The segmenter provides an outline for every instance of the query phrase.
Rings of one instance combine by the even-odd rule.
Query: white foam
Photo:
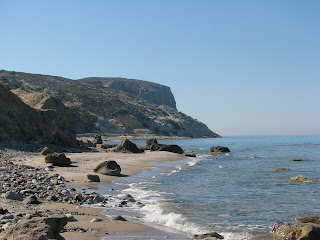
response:
[[[202,161],[199,159],[193,159],[192,161],[188,162],[189,167],[190,166],[194,166],[200,163]]]

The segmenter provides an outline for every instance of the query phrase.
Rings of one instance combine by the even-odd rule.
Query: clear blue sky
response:
[[[123,77],[145,80],[170,86],[175,96],[179,110],[207,124],[209,128],[221,135],[308,134],[320,134],[320,1],[316,0],[303,1],[291,0],[228,1],[206,0],[132,0],[94,1],[70,0],[66,1],[54,0],[50,1],[36,0],[14,1],[0,0],[0,69],[61,76],[76,79],[92,76],[109,77]]]

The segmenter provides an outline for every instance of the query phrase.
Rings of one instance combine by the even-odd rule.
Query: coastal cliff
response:
[[[103,78],[89,78],[78,80],[73,80],[62,77],[6,71],[2,70],[0,73],[0,83],[17,92],[20,98],[24,100],[23,92],[38,93],[45,95],[53,96],[61,101],[68,109],[71,114],[75,124],[77,134],[92,133],[97,133],[105,135],[114,135],[151,136],[153,135],[171,137],[219,137],[219,135],[213,132],[204,124],[183,113],[179,112],[176,108],[175,101],[169,87],[144,81],[127,79]]]

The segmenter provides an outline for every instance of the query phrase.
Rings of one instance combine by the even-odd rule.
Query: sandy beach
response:
[[[35,205],[17,204],[17,201],[0,198],[0,207],[8,209],[11,214],[15,214],[19,213],[26,214],[31,214],[37,211],[55,211],[59,210],[63,213],[71,213],[75,217],[77,221],[68,223],[65,227],[71,231],[60,233],[66,240],[83,239],[100,239],[107,236],[115,235],[120,232],[148,232],[153,230],[152,228],[144,225],[127,221],[112,221],[100,214],[101,208],[84,207],[74,204],[55,202],[41,201],[41,204]],[[96,152],[72,153],[66,153],[66,156],[72,160],[72,166],[68,167],[54,167],[53,171],[49,172],[50,175],[58,174],[64,177],[67,185],[71,187],[81,187],[86,188],[90,187],[94,188],[97,183],[85,183],[84,179],[87,174],[93,174],[93,168],[100,163],[107,160],[115,160],[121,167],[121,173],[124,177],[133,175],[152,167],[152,162],[169,161],[174,161],[184,158],[184,155],[167,152],[152,152],[148,151],[138,154],[131,154],[107,152],[102,151]],[[33,153],[25,153],[11,159],[14,164],[31,166],[42,169],[50,165],[44,162],[44,156],[38,153]],[[113,176],[107,176],[99,174],[101,183],[110,183],[117,177]],[[103,221],[95,222],[89,222],[96,217]]]

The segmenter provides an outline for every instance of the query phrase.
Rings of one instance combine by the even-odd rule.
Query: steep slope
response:
[[[4,84],[12,89],[22,88],[31,92],[53,95],[64,103],[73,114],[76,125],[76,129],[77,133],[94,133],[112,134],[149,135],[151,134],[169,136],[196,137],[219,137],[204,124],[182,113],[171,107],[164,105],[158,105],[143,99],[139,93],[140,90],[134,93],[128,93],[128,91],[119,90],[109,87],[110,84],[103,79],[87,79],[78,81],[59,77],[43,75],[3,71],[0,71],[0,83]],[[150,88],[155,84],[150,83]],[[142,81],[145,86],[147,82]]]
[[[26,104],[17,96],[0,83],[0,140],[38,141],[64,145],[75,146],[76,144],[76,140],[74,126],[66,109],[60,101],[51,97],[43,100],[42,108],[36,109]]]
[[[144,100],[146,100],[157,105],[165,105],[170,107],[176,110],[176,103],[173,95],[169,87],[162,85],[145,81],[132,79],[118,78],[99,78],[96,77],[92,78],[86,78],[78,80],[78,81],[91,84],[92,85],[96,85],[104,87],[108,87],[114,89],[126,92],[138,97]]]

